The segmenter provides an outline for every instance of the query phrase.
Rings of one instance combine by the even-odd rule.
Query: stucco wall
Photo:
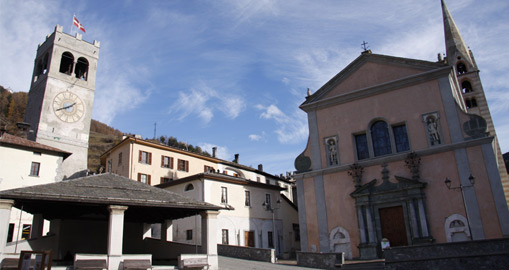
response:
[[[61,180],[61,174],[62,156],[56,155],[21,149],[3,146],[0,146],[0,176],[0,190],[4,190],[24,187],[43,184],[53,183]],[[32,225],[32,215],[15,208],[12,208],[10,222],[15,225],[13,240],[21,239],[22,230],[18,227],[18,223],[22,225],[27,224]],[[40,163],[39,176],[31,176],[30,173],[32,161]],[[44,233],[48,231],[48,222],[45,222]]]

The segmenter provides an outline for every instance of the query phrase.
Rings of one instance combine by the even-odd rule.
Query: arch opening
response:
[[[74,56],[69,52],[65,52],[62,54],[59,72],[62,73],[69,75],[71,75],[73,70]]]
[[[77,61],[75,70],[75,74],[76,78],[87,81],[88,71],[89,64],[87,59],[82,57],[79,57]]]

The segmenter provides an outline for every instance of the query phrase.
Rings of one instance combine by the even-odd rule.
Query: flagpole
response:
[[[71,25],[70,34],[72,37],[72,31],[74,24],[75,13],[73,13],[73,20]]]

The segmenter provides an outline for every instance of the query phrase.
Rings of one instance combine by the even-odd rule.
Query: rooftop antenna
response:
[[[154,126],[154,136],[153,138],[155,141],[156,137],[156,127],[157,123],[155,121]]]

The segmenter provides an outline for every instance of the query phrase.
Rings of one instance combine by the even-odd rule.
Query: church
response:
[[[306,252],[344,252],[346,258],[374,259],[382,257],[381,241],[386,242],[392,247],[509,237],[509,216],[504,186],[508,187],[508,179],[476,63],[473,54],[468,48],[446,6],[442,0],[446,55],[435,62],[375,54],[368,49],[314,93],[310,93],[300,107],[308,116],[309,137],[306,148],[295,160],[301,240],[301,251]]]

